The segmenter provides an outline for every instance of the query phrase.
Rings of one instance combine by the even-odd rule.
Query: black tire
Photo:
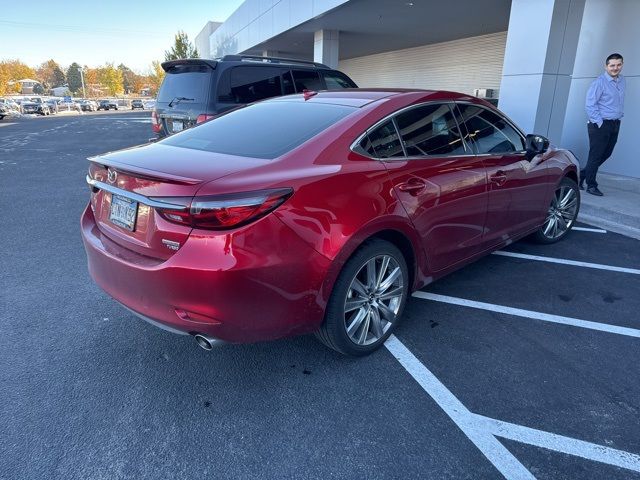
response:
[[[336,281],[327,306],[323,324],[315,334],[320,341],[330,348],[342,354],[353,356],[362,356],[370,354],[381,346],[391,334],[400,320],[409,291],[409,276],[405,258],[398,248],[386,241],[379,239],[373,239],[364,243],[345,264]],[[352,306],[350,312],[346,310],[349,299]],[[347,325],[350,321],[351,333]],[[359,291],[362,287],[367,291]],[[369,282],[368,277],[374,280]]]
[[[580,205],[580,192],[577,183],[568,177],[564,177],[555,189],[553,197],[550,204],[544,224],[532,235],[532,239],[536,242],[542,244],[550,244],[558,242],[566,236],[572,228],[578,216]]]

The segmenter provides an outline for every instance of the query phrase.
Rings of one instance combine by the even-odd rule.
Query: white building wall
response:
[[[339,62],[338,69],[346,73],[361,87],[390,87],[451,90],[471,94],[477,88],[487,88],[496,89],[500,88],[507,32],[491,34],[435,44],[343,60]]]
[[[222,23],[209,21],[205,26],[195,38],[194,43],[196,47],[201,58],[213,58],[210,51],[210,43],[209,39],[211,35]]]
[[[617,145],[611,158],[601,167],[601,171],[640,178],[640,163],[636,141],[637,130],[640,125],[640,0],[586,0],[566,114],[561,144],[572,149],[585,166],[588,155],[587,117],[584,109],[586,93],[590,84],[604,69],[604,61],[609,54],[616,52],[622,54],[624,58],[623,74],[626,78],[626,92],[624,113]]]
[[[210,54],[215,57],[242,52],[303,23],[327,12],[350,0],[247,0],[210,36]]]

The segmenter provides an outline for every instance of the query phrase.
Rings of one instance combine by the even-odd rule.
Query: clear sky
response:
[[[138,73],[147,74],[153,60],[164,61],[164,52],[174,45],[174,35],[182,29],[192,42],[208,21],[224,22],[244,1],[242,0],[48,0],[1,0],[0,5],[0,60],[17,59],[34,68],[52,58],[65,69],[73,62],[93,68],[110,62],[116,65],[122,63]]]

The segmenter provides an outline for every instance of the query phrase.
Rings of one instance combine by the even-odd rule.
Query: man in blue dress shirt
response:
[[[580,188],[583,189],[583,184],[586,180],[587,188],[587,193],[598,196],[604,195],[598,188],[596,177],[599,168],[611,155],[617,141],[621,120],[623,116],[624,97],[626,84],[625,78],[620,73],[623,66],[623,56],[617,53],[613,53],[607,57],[605,65],[606,71],[593,81],[588,91],[586,99],[586,111],[589,119],[588,130],[590,148],[587,165],[581,173]]]

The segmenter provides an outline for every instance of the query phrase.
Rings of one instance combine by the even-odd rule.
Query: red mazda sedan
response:
[[[550,147],[545,137],[524,134],[496,108],[474,97],[448,92],[392,90],[340,90],[275,98],[236,110],[157,143],[92,157],[87,178],[92,197],[82,216],[81,227],[91,275],[100,287],[138,316],[164,329],[195,336],[199,345],[209,350],[215,342],[254,342],[313,332],[328,346],[346,355],[364,355],[378,348],[398,324],[409,293],[493,251],[530,234],[543,243],[556,242],[569,232],[579,211],[578,173],[572,153]]]

